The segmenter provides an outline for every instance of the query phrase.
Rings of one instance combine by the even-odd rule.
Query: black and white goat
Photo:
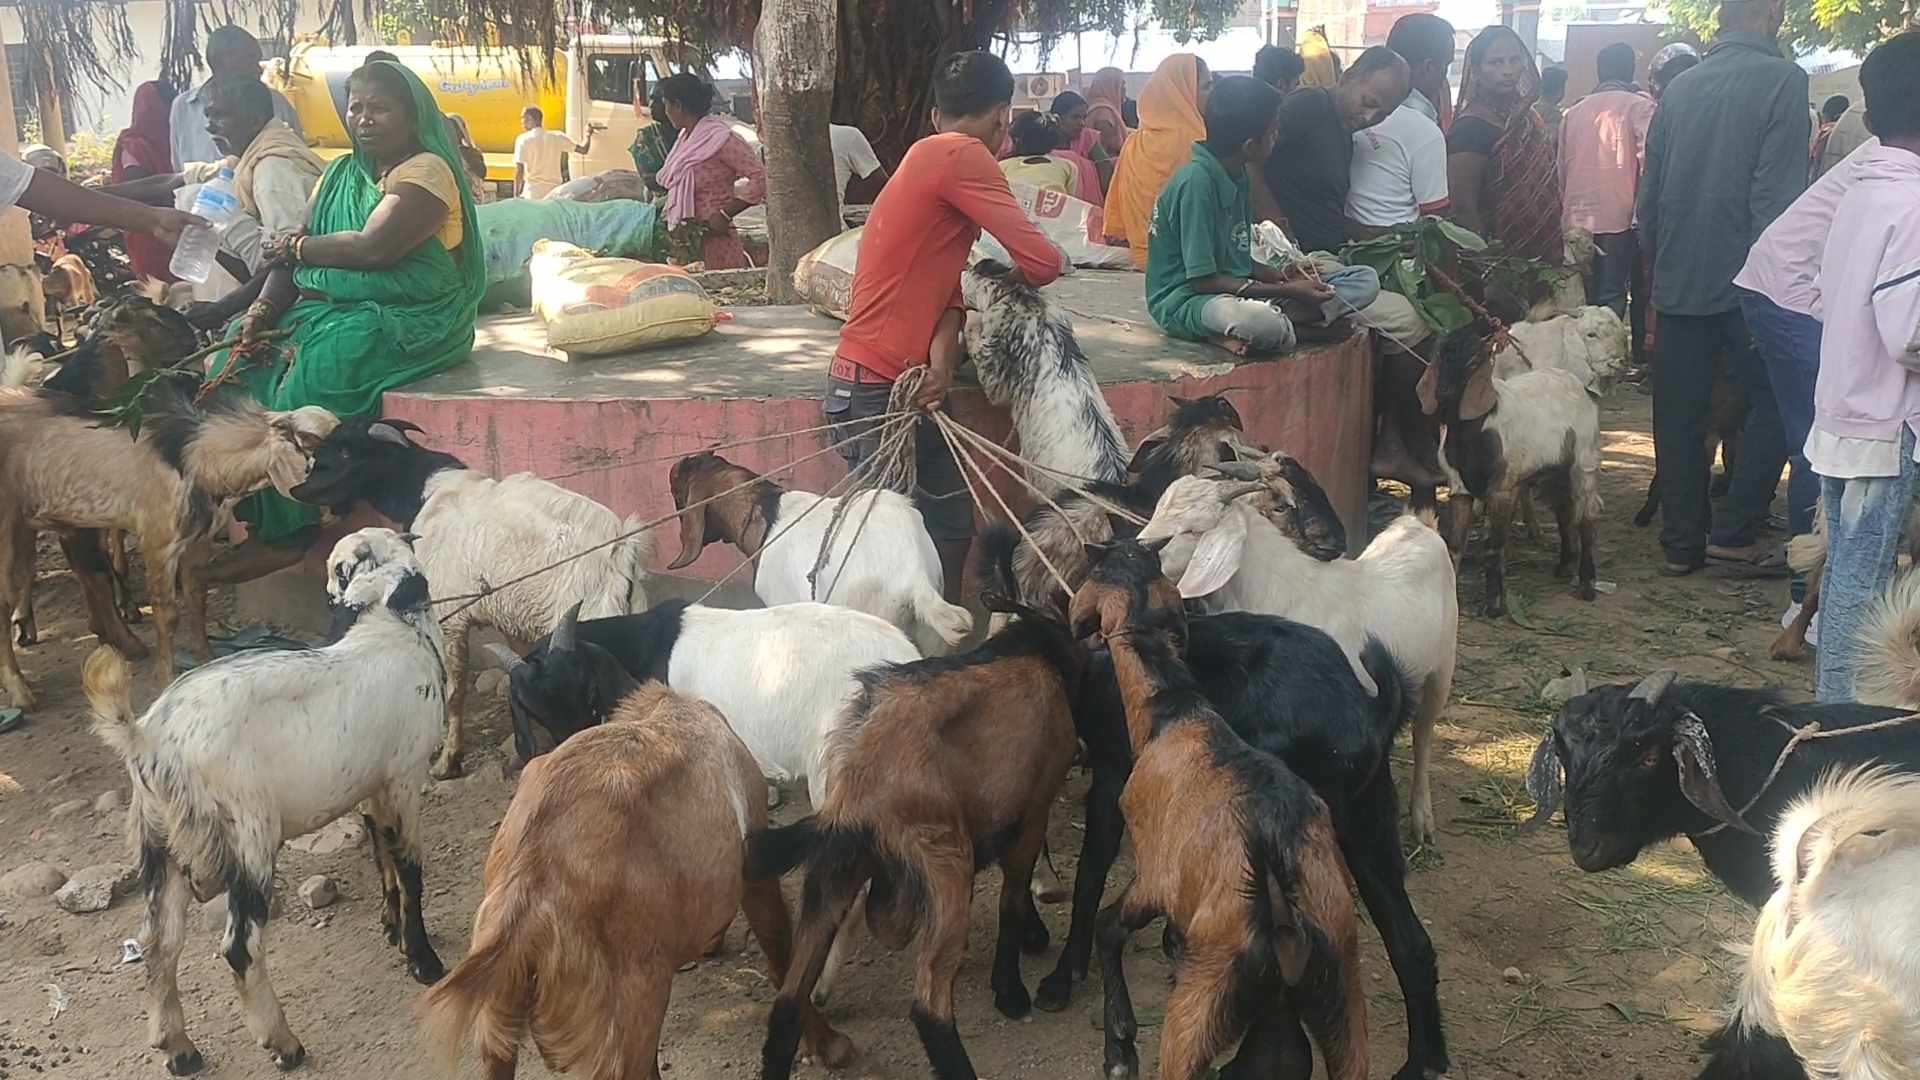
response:
[[[328,560],[342,603],[355,617],[343,638],[327,648],[245,652],[213,661],[173,682],[137,720],[129,699],[130,677],[126,662],[111,648],[96,649],[83,675],[97,735],[124,760],[133,785],[128,817],[148,904],[145,943],[151,1045],[165,1053],[169,1071],[180,1076],[202,1068],[202,1058],[187,1034],[176,979],[190,901],[227,894],[229,918],[222,948],[240,994],[247,1028],[283,1070],[299,1066],[306,1050],[289,1029],[264,964],[264,944],[277,852],[284,840],[315,830],[362,805],[385,887],[384,921],[389,940],[402,945],[413,978],[429,985],[443,974],[424,927],[418,823],[422,789],[445,716],[440,629],[429,608],[427,580],[404,540],[387,529],[366,529],[340,540]]]
[[[651,554],[651,534],[637,532],[639,517],[622,519],[601,504],[528,473],[497,480],[467,467],[455,456],[414,445],[406,432],[421,430],[407,421],[362,419],[345,422],[315,450],[311,475],[291,492],[295,499],[342,510],[361,500],[415,536],[420,563],[441,597],[486,595],[443,606],[448,708],[446,740],[432,774],[444,780],[463,771],[465,704],[469,680],[468,638],[474,628],[491,626],[522,646],[546,634],[569,607],[578,603],[588,618],[644,611],[644,566]],[[591,553],[495,591],[491,583],[509,582],[591,548]]]
[[[984,259],[962,274],[961,291],[970,314],[965,331],[966,349],[989,400],[1010,409],[1023,456],[1044,467],[1082,479],[1117,485],[1125,481],[1129,456],[1114,415],[1073,332],[1071,317],[1050,303],[1040,290],[1013,281],[1006,266]],[[1037,470],[1027,479],[1052,496],[1063,490],[1059,477]]]

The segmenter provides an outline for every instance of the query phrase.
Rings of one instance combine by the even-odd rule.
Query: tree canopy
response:
[[[1914,23],[1915,0],[1789,0],[1781,40],[1788,45],[1806,48],[1835,48],[1862,54],[1881,41]],[[1668,0],[1667,15],[1675,23],[1707,39],[1715,29],[1719,0]]]

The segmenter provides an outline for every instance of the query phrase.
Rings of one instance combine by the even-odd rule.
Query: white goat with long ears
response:
[[[176,981],[189,901],[227,894],[229,917],[222,951],[234,975],[248,1029],[284,1071],[300,1065],[306,1050],[289,1030],[262,960],[277,852],[285,839],[312,831],[361,806],[385,886],[384,920],[389,939],[402,945],[413,978],[430,985],[443,971],[424,930],[418,821],[421,793],[445,714],[440,629],[429,607],[428,583],[406,542],[388,529],[365,529],[341,540],[328,560],[336,598],[355,617],[340,642],[322,649],[244,652],[211,662],[174,682],[138,720],[131,706],[127,663],[111,648],[96,649],[83,675],[97,735],[124,760],[133,785],[128,818],[147,898],[146,959],[151,1044],[166,1055],[168,1071],[180,1076],[202,1068],[202,1057],[188,1036]]]
[[[498,480],[466,467],[458,458],[414,445],[405,432],[420,429],[406,421],[358,419],[346,422],[315,451],[311,478],[292,492],[296,499],[341,508],[363,499],[391,521],[415,534],[420,563],[440,598],[475,597],[440,604],[446,641],[448,716],[446,740],[432,775],[445,780],[463,772],[465,702],[469,679],[468,636],[475,627],[492,626],[521,648],[550,631],[564,612],[577,603],[588,618],[644,611],[643,569],[651,553],[651,534],[638,531],[638,515],[624,520],[599,503],[527,473]]]
[[[1563,370],[1575,376],[1595,395],[1607,389],[1628,363],[1631,351],[1631,332],[1623,320],[1606,306],[1585,306],[1574,314],[1564,314],[1539,322],[1520,322],[1507,327],[1510,341],[1494,355],[1495,375],[1504,381],[1530,370]]]
[[[1772,859],[1778,888],[1763,909],[1754,931],[1735,1022],[1718,1038],[1718,1052],[1704,1076],[1735,1075],[1720,1065],[1769,1056],[1766,1035],[1785,1040],[1813,1080],[1907,1080],[1920,1075],[1920,957],[1913,945],[1920,937],[1920,909],[1912,901],[1912,884],[1920,874],[1920,776],[1879,768],[1863,768],[1827,777],[1785,812],[1773,836]]]
[[[714,454],[700,453],[680,459],[670,471],[669,486],[681,518],[680,553],[667,570],[690,566],[709,542],[726,541],[756,560],[753,589],[763,604],[774,606],[819,601],[871,614],[896,626],[914,641],[922,655],[943,655],[961,644],[973,630],[972,613],[943,599],[940,558],[919,511],[906,496],[887,490],[872,490],[841,498],[788,490]],[[837,510],[843,516],[827,559],[818,558]],[[781,543],[766,547],[776,535]]]
[[[1362,685],[1374,694],[1379,689],[1361,662],[1361,652],[1370,636],[1389,648],[1412,688],[1414,763],[1410,803],[1414,835],[1419,844],[1432,844],[1437,837],[1429,781],[1433,729],[1450,695],[1457,650],[1458,610],[1452,561],[1445,542],[1432,527],[1412,515],[1403,515],[1378,535],[1356,559],[1321,562],[1305,552],[1256,506],[1250,496],[1273,497],[1286,504],[1295,500],[1290,489],[1271,479],[1264,484],[1183,476],[1171,484],[1139,537],[1142,542],[1166,540],[1160,563],[1185,598],[1200,600],[1209,611],[1244,611],[1288,618],[1323,630],[1342,648]]]
[[[962,275],[962,297],[971,312],[964,331],[966,348],[988,399],[1011,410],[1022,455],[1032,462],[1069,475],[1117,485],[1126,481],[1130,453],[1085,355],[1075,338],[1070,317],[1047,301],[1041,291],[1011,280],[1005,267],[983,259]],[[1064,490],[1060,478],[1035,470],[1028,480],[1051,496]]]

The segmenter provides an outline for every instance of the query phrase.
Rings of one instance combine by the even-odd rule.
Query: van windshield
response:
[[[643,64],[645,58],[632,54],[592,54],[587,59],[588,92],[591,100],[631,104],[634,99],[635,79],[646,74]]]

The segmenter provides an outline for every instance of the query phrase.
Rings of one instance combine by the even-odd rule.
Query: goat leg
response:
[[[811,992],[824,970],[838,929],[872,871],[863,863],[807,869],[798,929],[794,939],[792,959],[771,1010],[762,1059],[761,1080],[787,1080],[792,1074],[795,1056],[801,1044]]]
[[[1382,768],[1363,791],[1344,803],[1335,803],[1334,833],[1361,899],[1382,940],[1406,1005],[1408,1038],[1407,1061],[1397,1077],[1417,1078],[1445,1073],[1450,1067],[1437,992],[1438,980],[1437,959],[1431,940],[1414,907],[1406,888],[1406,866],[1397,835],[1397,797],[1389,770]]]
[[[383,846],[400,886],[401,942],[410,976],[421,985],[432,985],[441,979],[445,970],[425,931],[422,906],[423,880],[417,837],[419,795],[412,785],[402,783],[369,803],[369,810],[379,827],[374,840]]]
[[[927,932],[917,959],[914,1002],[909,1012],[937,1080],[977,1080],[977,1075],[958,1033],[954,1017],[953,990],[965,952],[970,918],[973,855],[970,844],[960,843],[933,853],[923,848],[913,860],[921,867],[928,892]],[[1028,882],[1021,880],[1018,891],[1025,892]],[[1013,948],[1018,949],[1018,925]],[[947,872],[931,872],[936,866]]]
[[[462,620],[456,629],[449,627],[445,635],[446,650],[444,656],[447,684],[447,727],[442,751],[432,767],[431,774],[435,779],[446,780],[460,777],[464,772],[464,717],[468,688],[468,623]]]
[[[746,881],[741,903],[751,932],[767,958],[770,975],[776,985],[784,985],[788,977],[793,950],[792,926],[778,880]],[[837,1070],[851,1060],[854,1047],[847,1037],[833,1029],[820,1011],[803,997],[800,1006],[803,1047],[818,1063]]]
[[[1189,944],[1168,998],[1159,1044],[1158,1076],[1167,1080],[1202,1080],[1214,1058],[1234,1042],[1243,1026],[1237,1022],[1233,986],[1241,950],[1249,946],[1244,940],[1227,944]]]
[[[1824,561],[1812,569],[1807,576],[1805,594],[1798,614],[1773,642],[1769,650],[1770,657],[1777,660],[1803,660],[1806,653],[1806,636],[1819,607],[1820,587],[1824,569]]]
[[[1104,1067],[1107,1080],[1138,1080],[1137,1021],[1124,973],[1123,959],[1129,936],[1161,914],[1153,908],[1132,902],[1134,886],[1130,885],[1118,899],[1099,913],[1096,929],[1104,985]]]
[[[15,528],[0,528],[0,605],[12,612],[14,597],[25,596],[31,585],[31,565],[34,533],[22,524]],[[14,636],[10,634],[0,635],[0,687],[4,687],[16,708],[29,709],[35,705],[35,698],[18,666],[14,650]]]
[[[1285,986],[1258,988],[1259,994],[1242,994],[1246,1004],[1242,1011],[1251,1020],[1237,1056],[1220,1073],[1220,1080],[1268,1080],[1275,1077],[1285,1080],[1308,1080],[1312,1075],[1313,1056],[1311,1044],[1292,1007],[1275,1008],[1277,998],[1284,1001]]]
[[[227,889],[229,917],[223,951],[230,967],[241,1003],[245,1023],[257,1043],[269,1051],[277,1068],[285,1072],[298,1067],[305,1059],[304,1047],[288,1028],[283,1011],[274,992],[264,962],[265,932],[272,886],[270,868],[262,880],[256,880],[243,869],[229,881]]]
[[[190,889],[186,872],[164,847],[144,840],[141,847],[141,879],[146,883],[147,907],[146,920],[140,936],[144,946],[146,984],[149,1002],[149,1044],[165,1054],[168,1073],[183,1077],[203,1069],[204,1059],[188,1036],[177,984],[179,958],[184,944]]]
[[[1484,555],[1486,589],[1485,614],[1488,618],[1500,618],[1506,613],[1506,589],[1505,576],[1509,525],[1512,513],[1513,495],[1512,490],[1497,490],[1488,497],[1487,516],[1488,530],[1487,549]]]
[[[379,825],[370,814],[363,814],[362,818],[376,870],[381,879],[383,900],[382,911],[382,926],[388,944],[397,947],[401,942],[401,908],[399,879],[387,846],[380,840]]]
[[[127,547],[127,533],[123,530],[113,530],[107,533],[107,556],[113,579],[116,607],[124,621],[130,625],[140,623],[144,617],[132,588],[131,571]]]
[[[188,647],[197,662],[203,665],[211,661],[212,654],[207,621],[207,589],[203,579],[209,549],[204,545],[196,545],[182,557],[178,575],[179,589],[177,603],[184,605],[187,625]],[[124,590],[124,583],[117,575],[112,581]]]
[[[31,573],[29,569],[25,583],[13,608],[10,618],[10,628],[16,646],[24,648],[36,645],[38,641],[37,624],[34,614]]]
[[[1020,956],[1033,926],[1038,923],[1044,951],[1046,927],[1039,919],[1029,887],[1044,836],[1046,818],[1043,812],[1036,821],[1030,817],[1000,860],[1002,883],[999,907],[999,924],[990,983],[995,995],[996,1008],[1009,1019],[1022,1019],[1031,1012],[1032,1002],[1021,976]]]
[[[1649,525],[1662,506],[1659,485],[1659,476],[1657,468],[1648,484],[1643,504],[1633,517],[1632,523],[1635,527],[1643,528]]]
[[[1085,801],[1085,828],[1080,856],[1077,864],[1069,930],[1055,969],[1041,980],[1033,1003],[1044,1012],[1064,1011],[1071,999],[1074,983],[1088,976],[1093,946],[1095,920],[1111,868],[1119,853],[1125,828],[1119,809],[1119,798],[1127,779],[1127,770],[1096,762],[1093,777]]]
[[[109,565],[97,530],[61,531],[59,539],[63,552],[80,585],[88,613],[90,631],[102,642],[114,648],[130,660],[141,660],[149,655],[147,647],[133,634],[114,607]]]
[[[1553,572],[1554,579],[1564,581],[1573,578],[1577,559],[1575,540],[1575,515],[1570,487],[1563,479],[1555,478],[1545,483],[1547,493],[1555,519],[1559,546],[1558,555]]]

